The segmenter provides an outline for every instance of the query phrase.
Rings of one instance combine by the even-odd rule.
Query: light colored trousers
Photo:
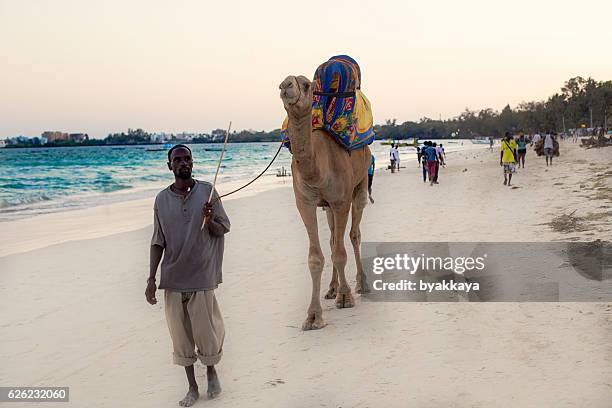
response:
[[[215,365],[220,361],[222,354],[222,349],[225,333],[223,319],[213,290],[193,292],[177,292],[166,290],[164,294],[166,319],[173,345],[173,363],[182,366],[189,366],[194,364],[199,358],[204,366]]]

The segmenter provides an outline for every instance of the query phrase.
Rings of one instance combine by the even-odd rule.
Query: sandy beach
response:
[[[599,303],[370,303],[357,297],[354,309],[336,309],[332,300],[324,300],[325,329],[305,333],[300,329],[310,297],[311,283],[307,265],[307,236],[295,206],[290,180],[273,178],[267,186],[256,186],[223,202],[234,228],[226,238],[224,282],[217,291],[227,330],[224,356],[218,368],[224,393],[214,401],[198,400],[196,407],[511,407],[610,407],[612,399],[612,304]],[[52,406],[91,407],[173,407],[187,390],[182,368],[172,365],[170,340],[163,313],[163,295],[155,307],[145,303],[144,292],[148,269],[152,211],[152,198],[0,223],[0,328],[0,383],[15,386],[70,386],[70,403]],[[561,156],[547,169],[543,158],[528,150],[526,166],[513,177],[514,189],[504,186],[498,150],[478,149],[449,153],[437,187],[423,182],[415,153],[403,153],[400,173],[378,170],[374,180],[375,205],[367,205],[361,226],[363,241],[483,241],[498,242],[569,241],[612,241],[612,149],[585,150],[567,140],[561,143]],[[330,250],[323,244],[326,265],[322,284],[326,287],[331,275]],[[329,232],[323,212],[318,213],[322,244],[328,242]],[[348,275],[354,287],[355,264],[349,255]],[[202,365],[195,366],[199,383],[205,381]],[[386,166],[386,157],[379,157],[378,167]]]

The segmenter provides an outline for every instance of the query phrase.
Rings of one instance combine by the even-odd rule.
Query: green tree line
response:
[[[569,129],[583,127],[610,127],[612,123],[612,81],[600,82],[591,78],[585,79],[579,76],[567,81],[559,92],[542,101],[524,102],[512,109],[508,104],[499,112],[489,108],[476,111],[467,109],[458,116],[448,120],[435,120],[425,117],[418,122],[408,121],[398,125],[395,119],[386,121],[384,125],[375,125],[376,139],[402,139],[415,137],[422,138],[448,138],[452,137],[469,138],[480,136],[502,136],[506,131],[515,132],[542,132],[553,131],[559,133]]]

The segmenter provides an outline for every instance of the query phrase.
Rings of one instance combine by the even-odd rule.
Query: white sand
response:
[[[227,238],[223,284],[217,292],[225,319],[227,335],[223,359],[218,368],[224,392],[216,401],[199,401],[196,406],[259,407],[609,407],[612,400],[612,308],[609,304],[581,303],[362,303],[358,296],[356,308],[336,310],[332,301],[323,300],[327,328],[306,333],[300,330],[310,295],[306,235],[294,205],[292,189],[285,187],[224,202],[234,228]],[[144,300],[150,233],[151,201],[145,201],[39,217],[1,224],[0,247],[6,256],[0,257],[0,382],[4,385],[71,386],[71,403],[52,406],[97,407],[174,407],[187,389],[182,368],[171,365],[171,347],[161,304],[150,306]],[[567,142],[561,145],[563,154],[548,171],[531,150],[527,155],[527,168],[515,175],[516,190],[504,187],[498,151],[458,152],[450,155],[437,187],[422,183],[415,157],[402,160],[407,167],[398,174],[379,171],[374,181],[375,205],[367,207],[361,229],[365,241],[536,241],[586,239],[612,239],[611,150],[582,150]],[[545,225],[556,215],[576,210],[576,215],[589,216],[583,232],[560,233]],[[329,250],[325,244],[326,265],[324,287],[330,279]],[[327,242],[330,233],[320,213],[322,242]],[[203,392],[206,386],[201,366],[195,370]],[[354,283],[354,262],[350,259],[347,272]]]
[[[152,223],[152,210],[155,196],[149,198],[126,201],[89,208],[70,211],[53,213],[1,223],[2,231],[0,235],[0,257],[33,250],[69,241],[97,238],[142,228]],[[253,196],[261,192],[283,187],[291,187],[291,178],[262,177],[255,183],[223,200],[224,201]],[[221,195],[245,185],[246,181],[236,181],[218,187]],[[173,181],[169,180],[168,185]]]

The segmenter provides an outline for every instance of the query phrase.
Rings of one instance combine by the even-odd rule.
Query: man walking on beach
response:
[[[423,182],[425,183],[427,180],[427,163],[425,153],[424,153],[427,146],[425,146],[421,149],[422,155],[423,153],[422,162],[422,170]]]
[[[435,174],[433,182],[435,184],[439,184],[438,182],[441,159],[440,147],[438,146],[436,142],[434,142],[433,145],[432,149],[434,149],[436,153]]]
[[[391,172],[394,173],[395,171],[396,165],[398,169],[399,172],[399,161],[398,163],[399,155],[398,151],[396,148],[394,144],[392,144],[391,147],[390,152]]]
[[[436,175],[437,153],[435,148],[433,146],[431,141],[427,141],[426,146],[423,153],[424,158],[427,162],[427,171],[431,187],[434,184]]]
[[[421,160],[422,170],[423,182],[425,183],[427,180],[427,167],[428,169],[426,151],[428,148],[428,141],[425,141],[420,151],[421,153]]]
[[[541,135],[538,133],[537,133],[533,136],[532,140],[532,144],[536,147],[537,147],[537,143],[541,140]]]
[[[222,280],[222,262],[224,246],[224,235],[230,230],[230,223],[217,194],[213,192],[212,204],[207,202],[213,185],[192,178],[193,161],[191,151],[186,145],[176,145],[168,151],[168,167],[174,174],[175,182],[157,195],[154,207],[154,226],[150,252],[150,272],[145,293],[146,299],[150,304],[156,304],[156,272],[163,254],[159,289],[164,289],[165,314],[173,346],[173,363],[185,367],[189,389],[184,399],[179,402],[179,406],[192,406],[199,397],[194,371],[194,364],[198,359],[207,366],[208,398],[214,398],[222,391],[214,365],[220,361],[225,333],[223,321],[214,291]]]
[[[507,133],[506,131],[504,139],[501,142],[500,166],[503,166],[504,176],[504,185],[511,186],[511,181],[513,173],[516,171],[517,152],[516,151],[516,143],[508,131]]]
[[[395,154],[395,162],[396,168],[399,173],[400,169],[400,162],[399,147],[399,143],[396,143],[395,146],[394,150]]]
[[[553,153],[554,147],[554,143],[552,134],[550,132],[548,133],[547,133],[544,139],[544,152],[546,159],[546,165],[549,166],[549,158],[550,160],[550,165],[552,166]]]
[[[518,148],[517,147],[518,161],[518,166],[520,169],[521,165],[521,161],[522,163],[522,167],[524,170],[525,164],[525,159],[527,151],[527,141],[523,133],[521,133],[517,142]]]
[[[446,167],[446,159],[445,150],[442,143],[441,142],[438,148],[439,149],[438,151],[441,163],[443,167]]]

